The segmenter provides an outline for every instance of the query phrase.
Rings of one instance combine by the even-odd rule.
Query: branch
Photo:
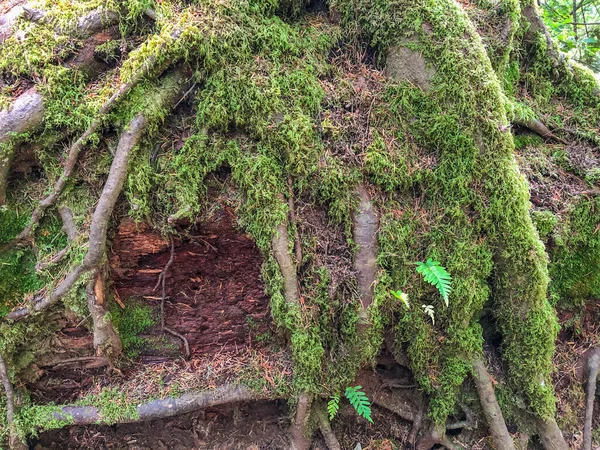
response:
[[[331,428],[331,426],[326,414],[324,413],[324,409],[321,405],[321,407],[315,409],[315,413],[319,424],[319,428],[329,450],[341,450],[341,447],[337,438]]]
[[[473,375],[480,400],[493,440],[495,447],[499,450],[515,450],[514,444],[508,431],[499,405],[497,401],[492,383],[491,383],[489,374],[482,359],[477,359],[472,363]]]
[[[67,234],[67,245],[61,250],[46,261],[40,261],[36,263],[35,270],[39,273],[45,270],[49,267],[61,261],[68,253],[70,243],[77,237],[77,230],[73,218],[72,212],[67,206],[60,206],[59,211],[63,224],[62,230]]]
[[[589,358],[588,363],[589,372],[587,385],[586,400],[585,425],[584,425],[582,450],[592,450],[592,427],[594,407],[597,380],[600,367],[600,350],[597,348],[593,355]]]

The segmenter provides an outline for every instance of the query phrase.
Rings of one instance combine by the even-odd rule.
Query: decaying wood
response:
[[[594,353],[590,357],[588,361],[588,376],[586,392],[586,404],[585,421],[583,435],[583,443],[582,450],[592,450],[592,439],[593,429],[592,431],[595,398],[596,390],[596,385],[600,368],[600,349],[596,349]]]
[[[123,417],[117,423],[130,423],[161,419],[192,412],[197,410],[220,405],[249,401],[273,399],[270,396],[252,391],[244,386],[224,385],[211,390],[200,392],[190,392],[176,398],[169,398],[141,403],[136,408],[138,417]],[[88,425],[102,423],[103,417],[100,409],[92,406],[64,406],[60,412],[54,412],[49,419],[62,420],[69,425]]]
[[[489,374],[482,359],[477,359],[472,363],[473,372],[473,376],[484,414],[488,423],[488,427],[491,433],[495,447],[499,450],[515,450],[515,447],[504,420],[502,412],[496,398],[493,386],[491,382]]]
[[[569,448],[557,424],[555,419],[543,420],[545,419],[537,419],[536,422],[538,433],[543,445],[546,450],[568,450]]]

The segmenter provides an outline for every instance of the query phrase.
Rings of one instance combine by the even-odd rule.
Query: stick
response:
[[[592,450],[592,428],[594,407],[596,388],[596,384],[600,367],[600,350],[597,348],[593,355],[589,358],[588,362],[589,374],[588,372],[586,407],[582,450]]]

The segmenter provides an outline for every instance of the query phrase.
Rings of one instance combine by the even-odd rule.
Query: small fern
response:
[[[390,290],[390,292],[394,297],[402,302],[406,309],[410,309],[410,304],[408,294],[405,293],[400,290],[396,291],[392,290]]]
[[[336,416],[339,409],[340,397],[339,395],[332,395],[327,405],[327,410],[329,415],[329,419],[330,421]]]
[[[452,278],[445,268],[439,262],[429,258],[425,263],[421,262],[417,263],[416,271],[422,275],[426,281],[437,288],[441,295],[447,307],[449,303],[449,297],[451,290],[451,282]]]
[[[362,387],[360,385],[355,387],[347,387],[345,393],[345,397],[349,400],[351,404],[354,408],[359,416],[361,416],[371,423],[373,423],[371,416],[371,409],[369,400],[365,393],[361,391]]]

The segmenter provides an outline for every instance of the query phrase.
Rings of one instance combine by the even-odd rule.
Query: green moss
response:
[[[548,210],[535,210],[531,212],[532,218],[537,229],[541,239],[545,241],[547,240],[549,234],[553,232],[559,220],[557,216]]]
[[[130,302],[125,309],[121,309],[115,302],[111,302],[110,312],[112,321],[120,336],[126,356],[134,357],[144,344],[144,340],[137,336],[144,332],[157,323],[154,311],[151,307],[140,302]]]

